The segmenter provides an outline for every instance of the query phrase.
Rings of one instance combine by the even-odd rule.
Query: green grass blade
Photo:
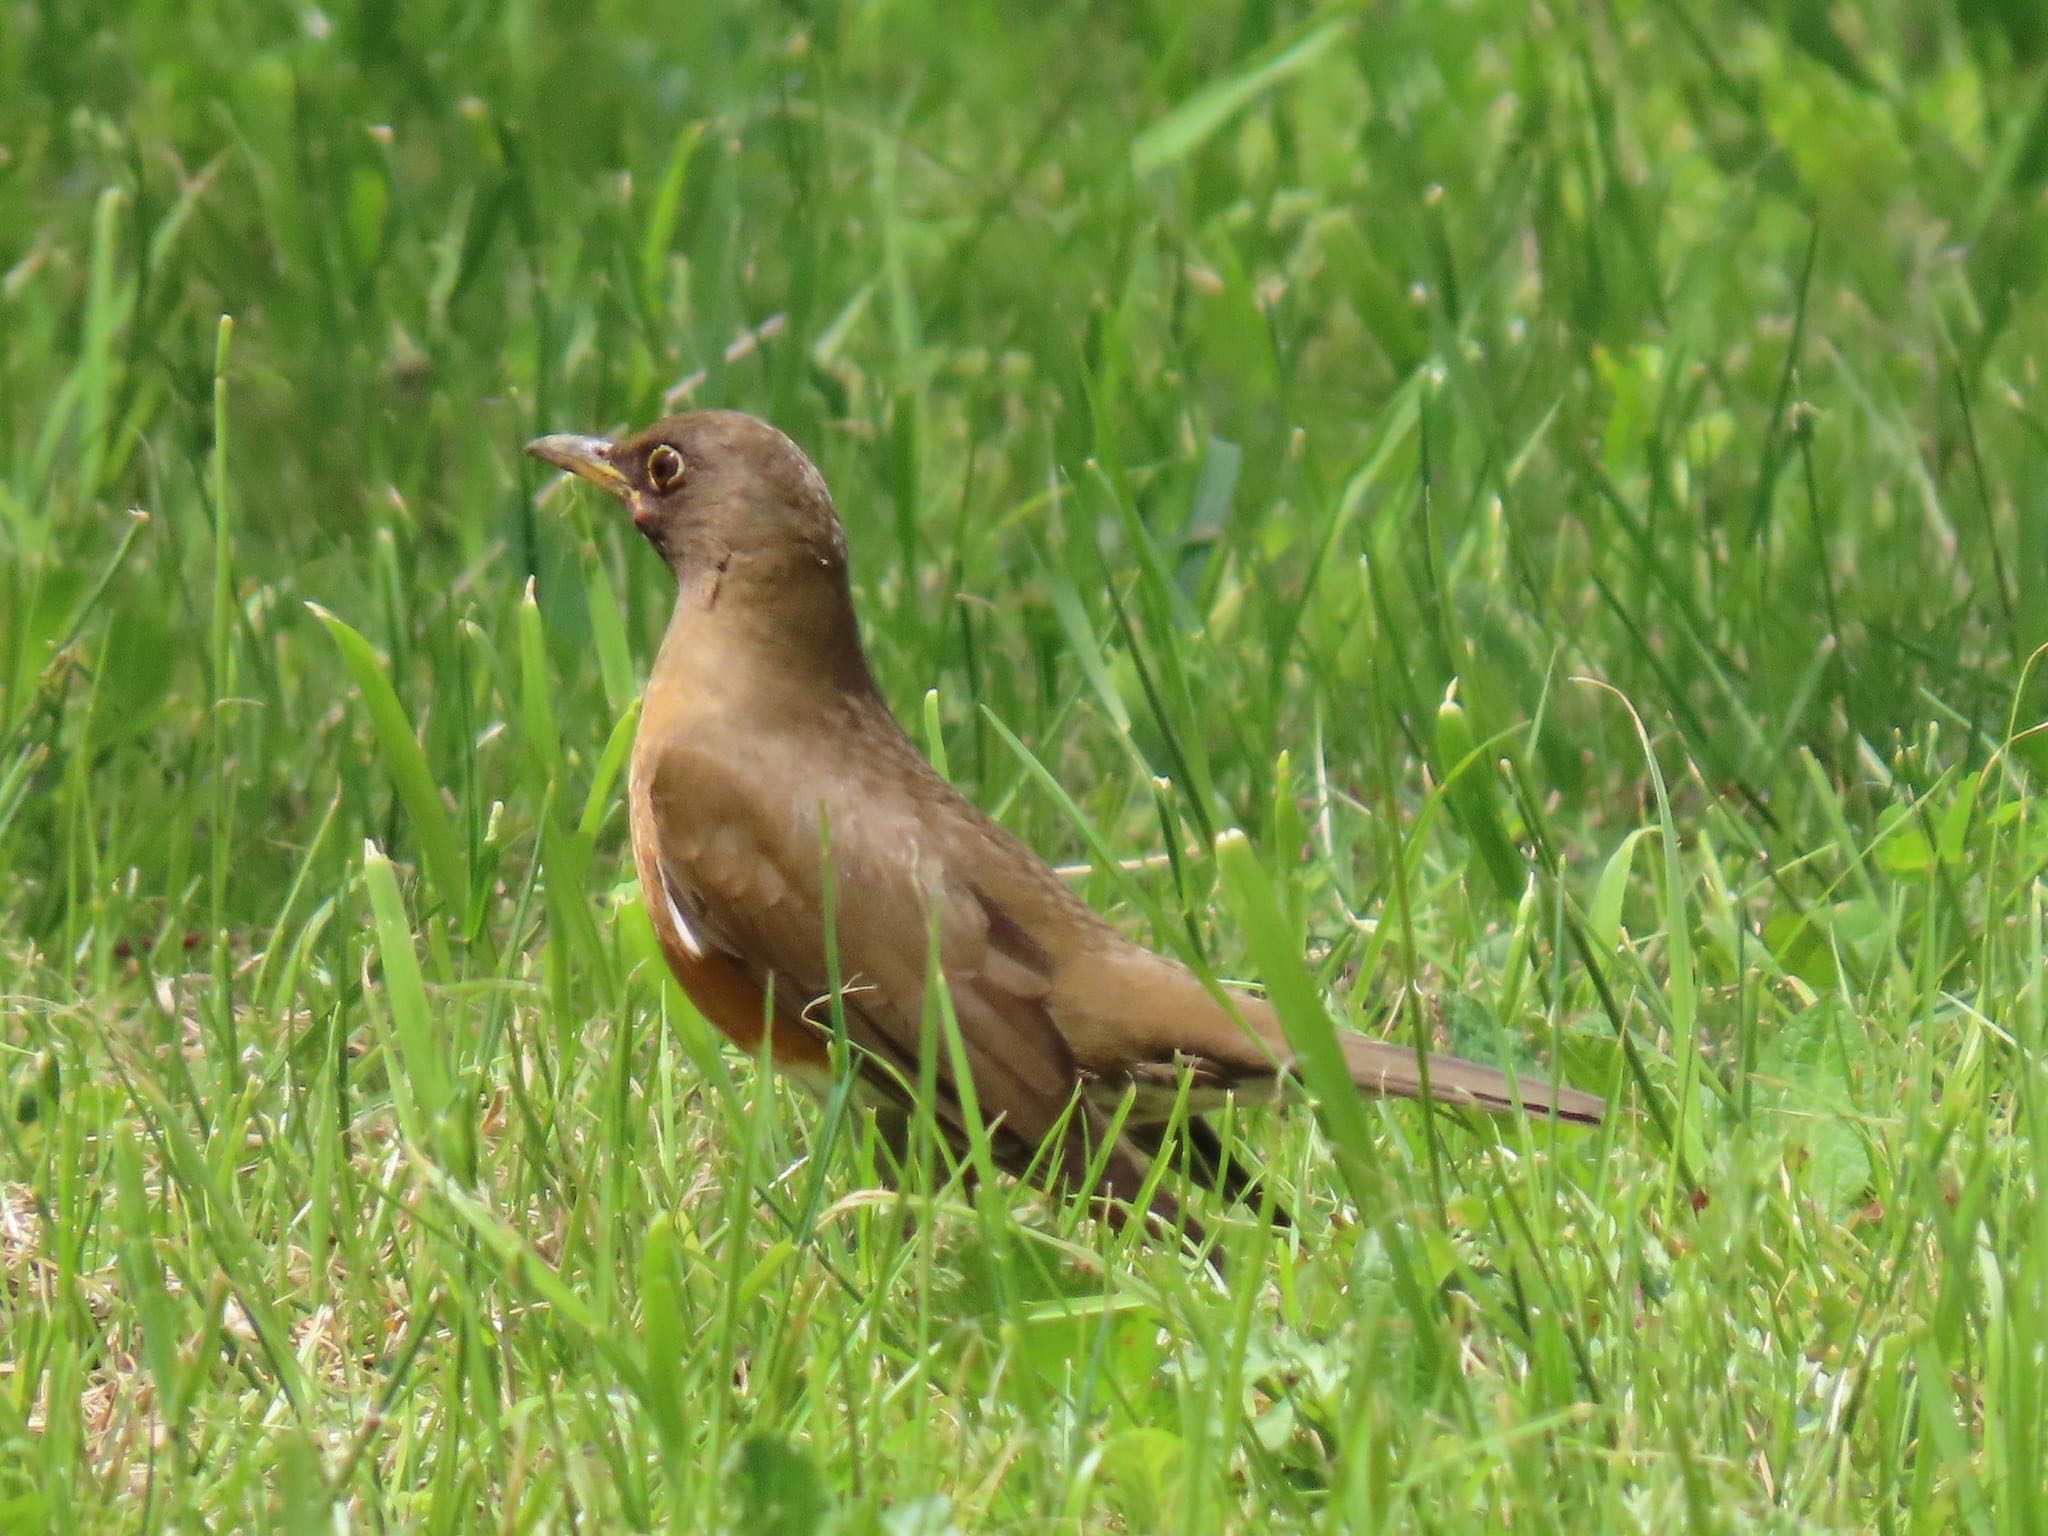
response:
[[[358,632],[318,603],[306,605],[333,638],[368,716],[384,764],[419,843],[427,879],[442,910],[459,917],[467,908],[467,886],[457,835],[423,751],[397,695],[369,643]]]
[[[1178,162],[1219,131],[1232,118],[1264,94],[1309,67],[1345,37],[1351,28],[1349,16],[1309,23],[1283,37],[1229,75],[1206,84],[1138,134],[1131,144],[1132,167],[1140,177]]]

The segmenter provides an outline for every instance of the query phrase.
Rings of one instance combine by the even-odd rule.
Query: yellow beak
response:
[[[537,438],[526,445],[525,451],[530,455],[567,472],[589,481],[616,496],[623,496],[629,488],[626,478],[611,462],[615,444],[604,438],[571,434],[555,434]]]

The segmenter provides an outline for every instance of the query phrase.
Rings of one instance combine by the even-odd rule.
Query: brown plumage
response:
[[[842,529],[821,476],[790,438],[748,415],[711,410],[665,420],[622,442],[555,435],[532,442],[528,451],[617,495],[677,577],[677,604],[646,689],[629,779],[631,840],[640,883],[660,946],[685,992],[713,1024],[749,1052],[769,1028],[774,1062],[816,1088],[829,1082],[830,1007],[824,924],[825,839],[829,839],[842,1008],[867,1099],[899,1126],[917,1081],[932,936],[998,1166],[1024,1171],[1064,1116],[1069,1128],[1050,1165],[1071,1180],[1129,1089],[1136,1099],[1097,1191],[1126,1202],[1138,1194],[1184,1071],[1196,1110],[1234,1095],[1266,1098],[1288,1079],[1292,1054],[1269,1006],[1243,995],[1231,1015],[1186,968],[1123,937],[1083,903],[1035,854],[942,781],[900,729],[873,683],[855,625]],[[1348,1033],[1342,1040],[1355,1082],[1368,1093],[1417,1097],[1421,1088],[1413,1049]],[[1515,1090],[1498,1070],[1434,1055],[1428,1079],[1435,1100],[1499,1111],[1516,1107]],[[1579,1122],[1599,1119],[1601,1099],[1530,1080],[1519,1083],[1521,1104]],[[953,1076],[941,1051],[934,1120],[957,1146],[965,1135]],[[1193,1137],[1193,1162],[1215,1177],[1213,1133]],[[1170,1196],[1153,1207],[1172,1220]]]

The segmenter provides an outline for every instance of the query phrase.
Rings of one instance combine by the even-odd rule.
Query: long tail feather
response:
[[[1605,1099],[1579,1090],[1552,1085],[1534,1074],[1518,1075],[1512,1082],[1503,1071],[1432,1052],[1428,1059],[1428,1096],[1435,1102],[1496,1112],[1526,1111],[1584,1124],[1597,1124],[1604,1115]],[[1415,1050],[1404,1045],[1355,1034],[1343,1034],[1339,1037],[1353,1081],[1365,1093],[1414,1099],[1423,1098],[1423,1087]]]

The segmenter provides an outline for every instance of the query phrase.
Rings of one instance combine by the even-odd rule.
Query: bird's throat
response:
[[[761,697],[792,686],[871,694],[874,689],[843,573],[813,567],[765,567],[743,556],[729,553],[688,566],[679,573],[678,595],[656,672],[675,666],[693,679],[693,687],[715,693],[735,692]]]

